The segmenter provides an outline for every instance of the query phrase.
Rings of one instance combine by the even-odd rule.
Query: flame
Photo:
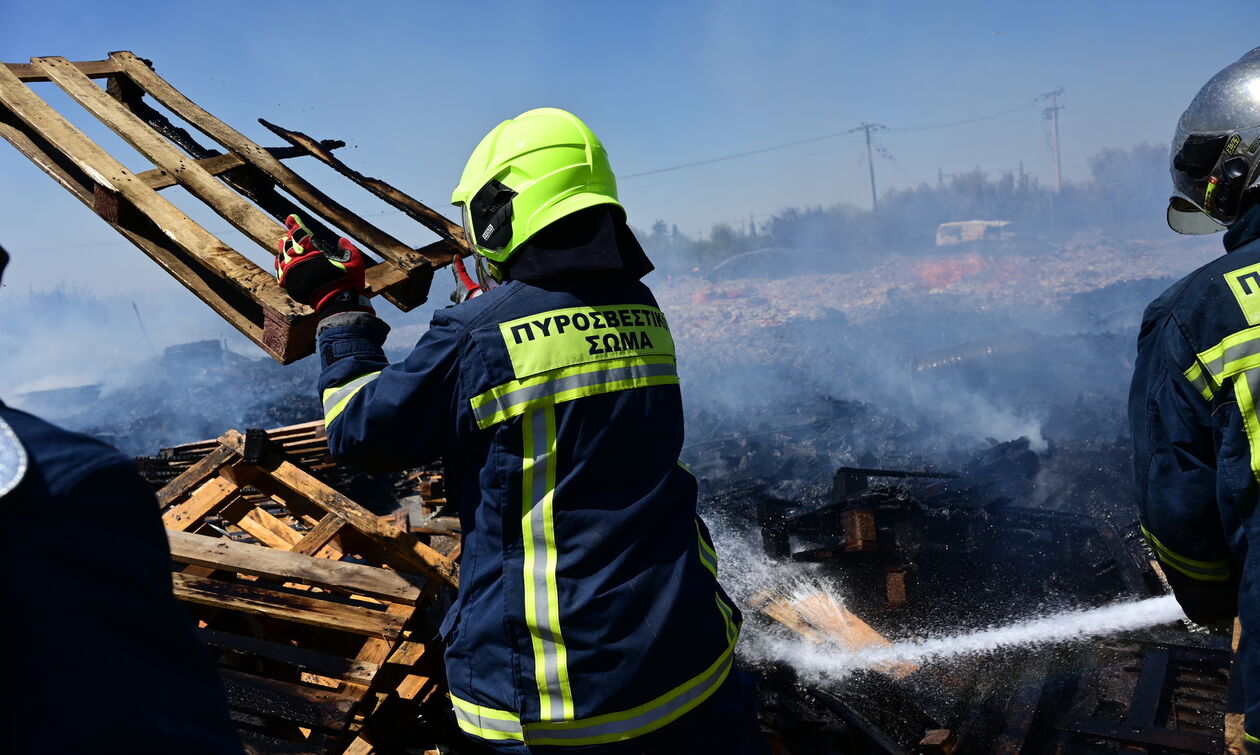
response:
[[[921,286],[930,290],[936,290],[945,288],[961,280],[965,277],[979,273],[984,269],[984,262],[978,254],[970,254],[965,256],[934,260],[918,264],[913,270],[914,275],[918,278]]]

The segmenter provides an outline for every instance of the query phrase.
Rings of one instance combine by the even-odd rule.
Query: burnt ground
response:
[[[1059,610],[1148,596],[1162,591],[1137,532],[1131,498],[1125,405],[1137,326],[1144,304],[1211,253],[1162,244],[1085,240],[1032,255],[994,248],[882,264],[846,274],[718,281],[676,278],[653,282],[678,342],[689,431],[683,457],[701,480],[702,512],[715,528],[732,592],[745,603],[746,638],[782,636],[783,630],[748,606],[758,588],[786,592],[795,578],[826,590],[883,635],[895,639],[1002,624]],[[792,752],[964,752],[1113,752],[1125,742],[1116,729],[1153,695],[1157,705],[1142,725],[1206,738],[1175,743],[1190,751],[1220,735],[1222,637],[1176,625],[1066,646],[984,656],[927,668],[900,682],[870,671],[824,680],[802,676],[755,641],[746,641],[741,663],[761,676],[762,711]],[[168,349],[163,356],[102,380],[100,400],[61,416],[61,423],[99,436],[136,455],[217,435],[227,428],[275,427],[319,418],[314,359],[287,367],[205,342]],[[855,510],[870,512],[870,546],[852,550]],[[943,476],[912,478],[836,474],[839,468],[925,472]],[[389,343],[399,356],[422,328],[403,326]],[[905,589],[902,605],[891,605],[893,572]],[[945,744],[920,744],[932,729]]]

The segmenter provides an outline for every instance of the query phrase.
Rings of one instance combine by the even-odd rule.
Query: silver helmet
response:
[[[1203,87],[1180,118],[1172,144],[1170,159],[1174,192],[1167,211],[1168,224],[1175,231],[1185,234],[1206,234],[1224,230],[1237,219],[1243,204],[1243,193],[1260,184],[1260,46],[1214,75]]]

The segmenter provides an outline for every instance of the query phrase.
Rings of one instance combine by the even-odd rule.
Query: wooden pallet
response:
[[[60,57],[37,57],[26,63],[0,64],[0,135],[111,225],[255,343],[284,364],[313,353],[315,320],[309,308],[290,299],[271,274],[213,235],[158,193],[178,184],[271,255],[284,230],[279,221],[292,212],[301,214],[318,238],[332,245],[343,234],[383,260],[368,269],[368,295],[382,295],[405,311],[425,302],[434,270],[465,249],[460,227],[385,183],[351,171],[330,154],[343,142],[322,142],[267,124],[294,146],[268,149],[259,146],[194,103],[157,75],[148,62],[129,52],[114,52],[107,60],[72,62]],[[417,250],[412,248],[350,211],[291,170],[282,160],[302,155],[315,156],[438,234],[439,241]],[[154,164],[153,170],[133,173],[68,121],[27,84],[50,81]],[[145,100],[147,95],[222,147],[222,151],[208,149]],[[92,79],[106,79],[104,89]]]
[[[293,460],[310,470],[318,470],[335,466],[329,454],[325,426],[323,419],[266,430],[268,439]],[[185,468],[213,452],[220,444],[219,439],[210,439],[161,449],[157,458],[170,460],[172,465]]]
[[[429,643],[437,608],[457,585],[457,569],[449,560],[311,476],[261,433],[246,436],[232,430],[220,437],[214,449],[157,493],[172,552],[174,592],[197,618],[203,638],[217,657],[235,720],[248,745],[257,752],[372,752],[372,716],[386,706],[419,705],[441,691],[441,653]]]

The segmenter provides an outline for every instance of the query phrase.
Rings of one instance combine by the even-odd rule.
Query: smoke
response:
[[[235,332],[215,314],[186,294],[144,294],[103,297],[63,284],[50,289],[16,292],[7,286],[0,297],[0,350],[4,354],[0,382],[8,400],[19,404],[21,394],[33,391],[67,388],[102,382],[112,371],[123,370],[161,353],[165,346],[190,340],[232,338]]]

